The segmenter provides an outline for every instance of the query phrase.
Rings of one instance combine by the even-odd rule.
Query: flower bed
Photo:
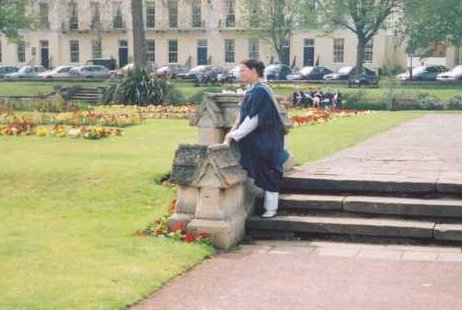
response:
[[[177,224],[173,225],[168,225],[168,221],[169,217],[173,214],[177,205],[177,201],[178,200],[174,199],[171,204],[168,211],[160,218],[155,220],[136,232],[136,235],[141,236],[150,236],[160,238],[170,238],[174,240],[181,241],[189,243],[195,243],[211,245],[211,237],[209,233],[202,232],[186,231],[186,224],[182,222],[178,222]]]
[[[195,113],[197,106],[189,104],[191,105],[174,106],[172,105],[160,105],[138,106],[116,105],[104,106],[98,107],[98,111],[110,114],[116,113],[137,114],[143,118],[160,119],[187,119]]]
[[[0,136],[29,136],[34,135],[40,137],[59,137],[82,138],[92,140],[96,140],[112,136],[118,136],[122,135],[123,130],[119,128],[107,128],[99,126],[94,127],[80,126],[66,126],[62,125],[44,126],[37,126],[34,124],[26,122],[13,122],[6,125],[0,125]]]
[[[307,109],[307,112],[304,114],[292,116],[291,119],[294,125],[295,126],[310,125],[327,122],[337,117],[348,117],[352,116],[365,115],[372,112],[368,110],[355,110],[335,109],[331,110],[313,109]]]

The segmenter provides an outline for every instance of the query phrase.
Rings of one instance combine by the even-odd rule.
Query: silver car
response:
[[[59,66],[52,70],[47,71],[39,74],[39,77],[46,79],[61,78],[69,78],[70,76],[69,71],[74,67],[72,66]]]
[[[98,65],[84,65],[82,66],[76,67],[70,70],[69,73],[70,77],[75,78],[96,79],[106,79],[110,77],[110,73],[108,69],[106,67]]]
[[[40,65],[36,65],[38,66],[25,66],[23,67],[18,71],[14,73],[6,74],[5,77],[7,79],[31,78],[35,78],[41,73],[45,72],[45,68]]]

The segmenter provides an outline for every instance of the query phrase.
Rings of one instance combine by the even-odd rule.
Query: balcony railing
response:
[[[195,25],[194,25],[192,20],[178,20],[177,25],[176,27],[171,27],[171,25],[168,20],[156,20],[155,28],[147,28],[148,31],[171,32],[180,32],[201,31],[205,31],[206,29],[206,22],[205,20],[201,20],[200,25],[196,23]]]

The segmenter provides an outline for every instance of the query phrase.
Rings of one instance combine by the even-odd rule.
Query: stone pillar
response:
[[[169,224],[174,224],[180,221],[187,224],[187,230],[210,233],[215,246],[226,249],[238,243],[243,237],[245,233],[245,222],[247,215],[244,203],[244,185],[247,179],[247,175],[238,162],[229,146],[221,144],[208,146],[188,145],[181,145],[177,151],[173,167],[171,181],[179,185],[178,196],[178,205],[175,213],[169,220]]]
[[[263,194],[262,190],[256,187],[239,164],[239,152],[235,143],[230,146],[222,145],[224,137],[233,125],[237,117],[243,96],[230,94],[206,94],[204,103],[199,107],[190,121],[190,126],[198,126],[198,144],[191,145],[181,144],[176,152],[173,164],[171,181],[178,185],[178,204],[175,212],[169,220],[169,224],[185,223],[188,231],[206,232],[211,234],[214,245],[219,248],[227,249],[239,242],[245,236],[245,223],[247,216],[253,214],[256,197]],[[290,169],[291,158],[285,165],[285,169]],[[282,107],[283,117],[287,117],[286,109]]]

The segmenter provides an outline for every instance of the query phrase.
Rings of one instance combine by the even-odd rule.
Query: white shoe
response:
[[[275,217],[277,213],[276,210],[268,210],[260,216],[263,218],[270,218]]]

